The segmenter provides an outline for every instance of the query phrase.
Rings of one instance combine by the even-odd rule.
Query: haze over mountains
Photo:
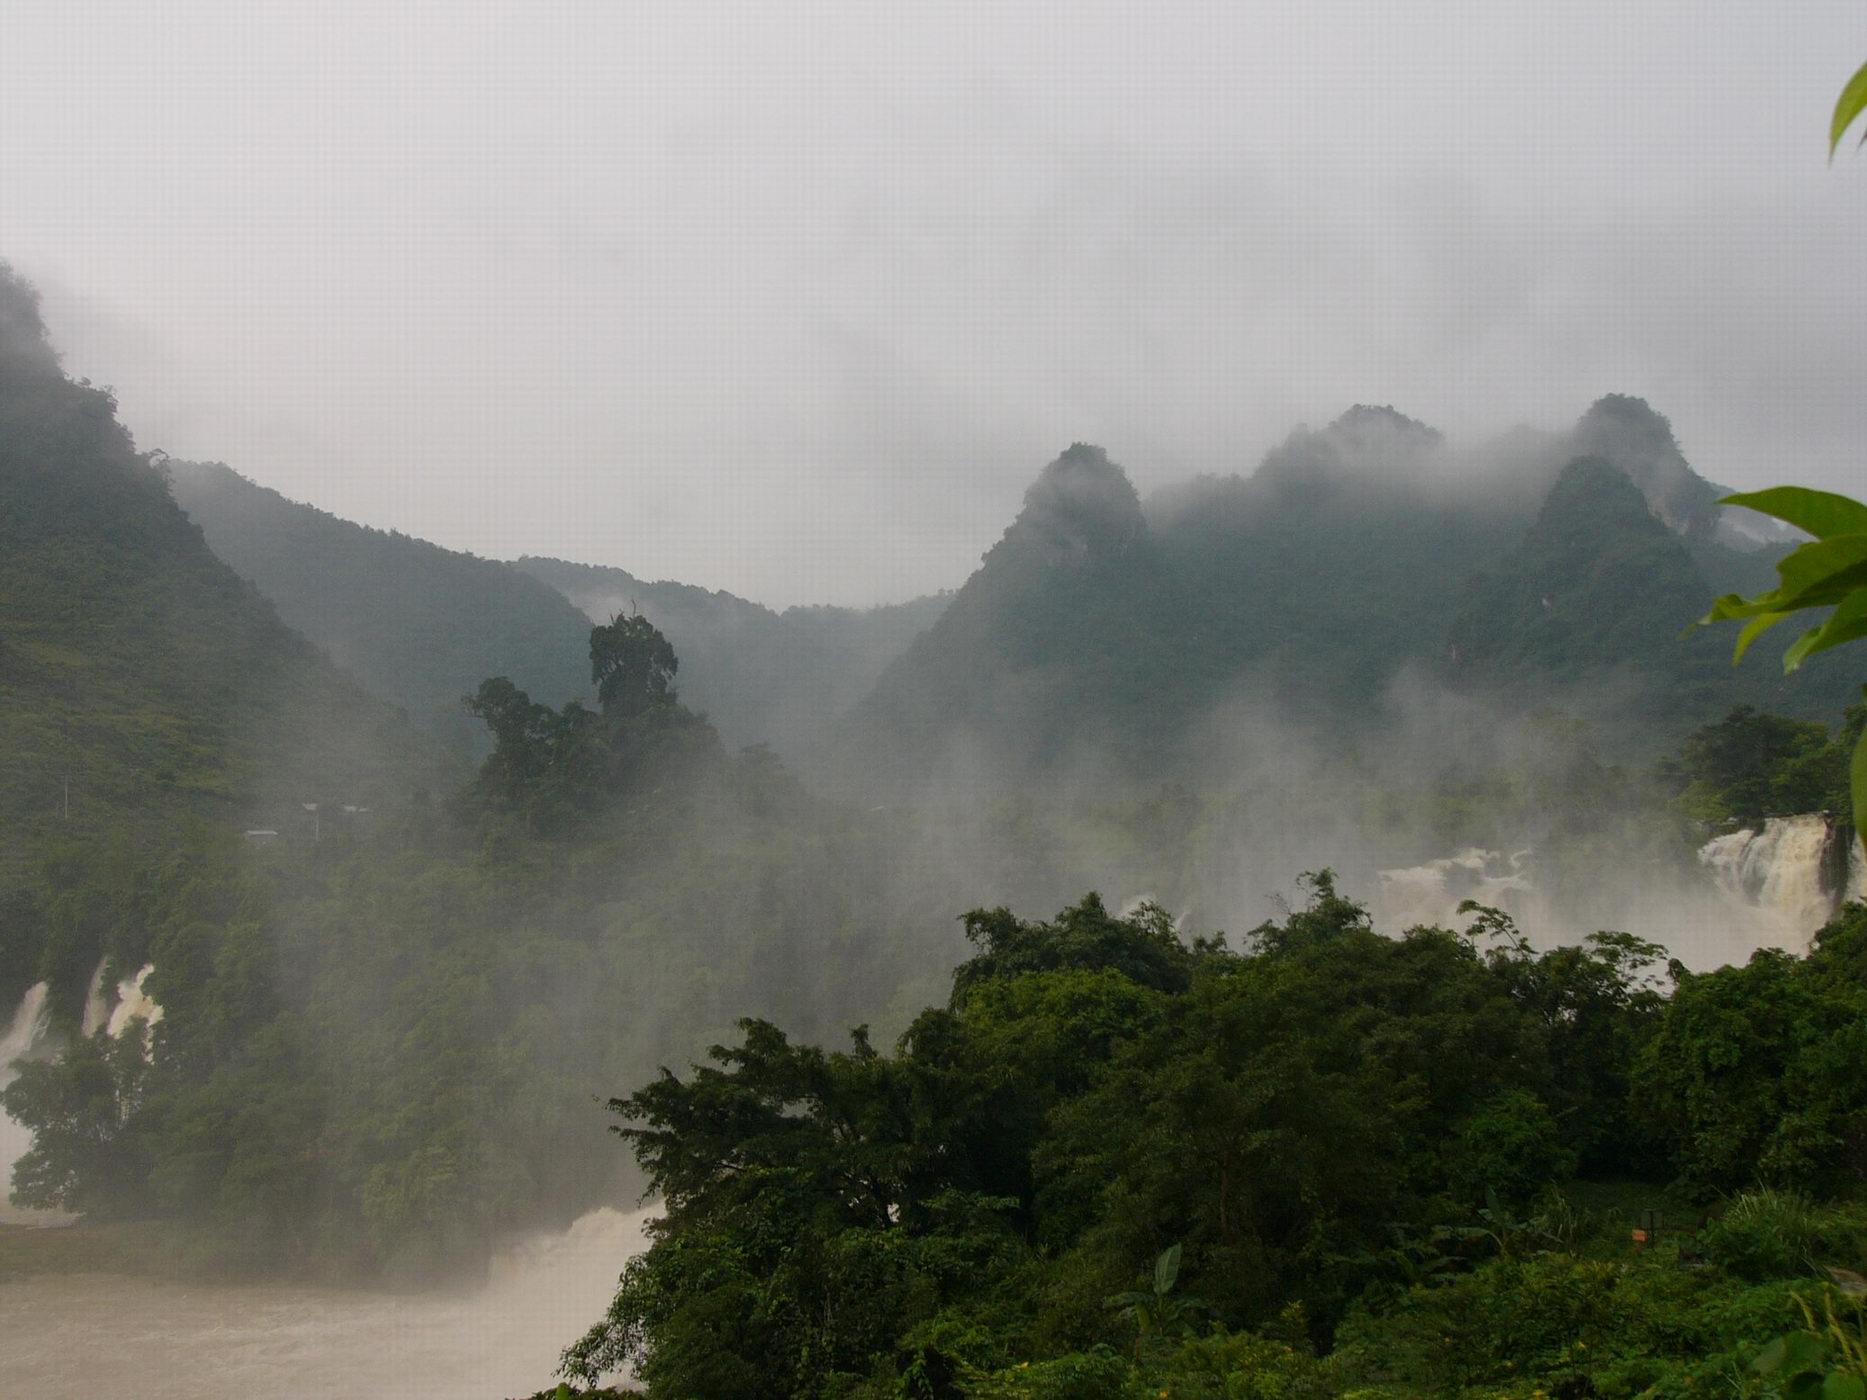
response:
[[[1733,671],[1723,641],[1711,633],[1680,634],[1716,593],[1762,585],[1785,532],[1716,504],[1721,492],[1685,462],[1666,419],[1639,399],[1609,395],[1563,434],[1524,433],[1477,449],[1450,448],[1436,431],[1390,408],[1355,406],[1322,430],[1298,429],[1248,476],[1196,479],[1141,500],[1122,469],[1091,445],[1076,444],[1038,475],[1019,516],[959,592],[876,609],[792,608],[781,613],[725,592],[556,559],[487,560],[347,522],[282,497],[217,464],[170,463],[173,490],[219,555],[366,686],[457,747],[477,742],[458,701],[489,674],[505,674],[536,699],[554,705],[587,692],[587,625],[638,609],[674,643],[682,695],[736,745],[768,743],[786,760],[856,789],[899,792],[958,773],[1182,776],[1199,765],[1188,741],[1220,709],[1242,705],[1314,732],[1364,734],[1379,726],[1400,677],[1490,698],[1510,710],[1554,704],[1607,726],[1638,708],[1617,747],[1642,754],[1740,699],[1812,716],[1834,714],[1852,698],[1848,671],[1829,658],[1792,684],[1762,665]]]
[[[535,700],[555,706],[590,695],[589,627],[620,612],[639,611],[670,638],[680,659],[679,686],[685,702],[709,716],[730,744],[768,743],[790,761],[806,761],[820,753],[833,721],[868,691],[875,678],[945,606],[940,596],[866,610],[832,607],[792,608],[779,613],[749,600],[683,583],[646,581],[619,569],[527,558],[508,564],[352,523],[258,485],[221,463],[166,462],[174,498],[200,527],[214,551],[277,606],[281,616],[376,693],[455,748],[473,749],[482,742],[480,727],[465,714],[460,701],[490,675],[505,675]]]
[[[1568,435],[1525,435],[1472,452],[1449,449],[1437,433],[1390,408],[1355,407],[1322,431],[1298,430],[1249,476],[1199,479],[1140,502],[1122,469],[1094,447],[1075,445],[1038,477],[1019,516],[941,617],[877,683],[844,734],[852,769],[910,786],[957,763],[968,772],[1194,776],[1207,768],[1208,725],[1240,710],[1319,738],[1366,737],[1394,723],[1389,700],[1401,682],[1486,699],[1511,712],[1554,705],[1603,724],[1615,752],[1649,753],[1720,707],[1746,698],[1798,713],[1832,715],[1852,700],[1853,675],[1843,662],[1787,680],[1766,666],[1732,669],[1726,640],[1705,632],[1680,636],[1716,593],[1759,585],[1775,553],[1729,526],[1717,492],[1684,462],[1665,419],[1640,400],[1611,395],[1591,408]]]
[[[1567,944],[1597,928],[1636,928],[1700,968],[1803,937],[1833,903],[1832,744],[1824,727],[1768,720],[1800,766],[1796,818],[1724,837],[1716,880],[1699,853],[1723,798],[1690,810],[1652,761],[1744,699],[1833,722],[1854,694],[1845,658],[1786,681],[1769,665],[1729,666],[1729,637],[1684,629],[1718,590],[1763,582],[1777,544],[1746,549],[1654,410],[1635,398],[1602,399],[1570,430],[1466,449],[1390,407],[1354,406],[1321,430],[1297,429],[1250,474],[1194,480],[1144,499],[1107,452],[1079,442],[1038,473],[1015,520],[958,590],[886,609],[771,609],[729,594],[556,559],[487,560],[336,519],[220,467],[138,453],[107,394],[63,375],[26,287],[0,275],[0,813],[0,999],[30,1063],[5,1090],[20,1205],[167,1221],[245,1267],[437,1279],[518,1234],[627,1197],[633,1181],[590,1106],[765,1019],[819,1042],[859,1024],[892,1038],[960,958],[960,912],[1056,907],[1092,888],[1083,918],[1133,906],[1175,948],[1179,926],[1257,935],[1277,902],[1342,885],[1364,934],[1450,920],[1465,894],[1512,904],[1535,940]],[[1805,893],[1793,922],[1753,917],[1787,870]],[[593,655],[612,662],[591,705]]]
[[[792,607],[779,612],[734,595],[685,583],[642,580],[622,569],[525,556],[513,566],[556,589],[593,622],[606,621],[619,612],[638,610],[670,638],[680,659],[679,683],[685,701],[708,715],[728,739],[741,744],[768,743],[789,761],[815,763],[833,734],[835,722],[870,690],[876,678],[946,607],[948,595],[932,595],[900,604],[861,609],[830,606]]]
[[[1760,586],[1780,545],[1759,540],[1682,457],[1666,419],[1638,398],[1604,397],[1566,433],[1526,433],[1465,448],[1392,408],[1356,406],[1322,429],[1298,428],[1249,475],[1198,479],[1140,498],[1122,468],[1095,446],[1074,445],[1036,476],[1018,517],[957,592],[878,609],[768,608],[730,594],[562,560],[491,561],[344,521],[248,481],[227,466],[140,459],[100,392],[63,379],[24,286],[8,279],[9,527],[6,659],[16,685],[10,802],[43,816],[71,769],[82,800],[153,782],[254,812],[263,788],[280,801],[412,787],[407,768],[352,739],[407,723],[465,753],[485,745],[459,701],[494,674],[551,707],[589,694],[589,623],[637,608],[674,643],[681,696],[736,746],[764,743],[813,780],[856,798],[894,800],[932,785],[998,792],[1029,780],[1213,781],[1212,739],[1247,720],[1337,748],[1381,740],[1420,694],[1463,698],[1504,716],[1554,708],[1594,726],[1605,751],[1645,760],[1740,700],[1830,720],[1855,697],[1846,661],[1826,656],[1787,681],[1769,664],[1730,667],[1725,637],[1683,630],[1718,592]],[[85,709],[108,703],[145,732],[127,751],[124,726],[86,725]],[[70,639],[121,638],[81,661]]]
[[[0,845],[0,868],[27,864],[51,841],[112,830],[157,845],[193,816],[228,825],[285,822],[308,800],[367,807],[436,780],[439,756],[423,738],[278,616],[271,603],[216,556],[171,496],[162,471],[137,452],[105,391],[66,379],[45,334],[34,295],[0,265],[0,687],[0,821],[11,837]]]
[[[504,674],[541,701],[555,706],[589,693],[588,623],[561,594],[498,562],[452,551],[406,536],[356,525],[262,487],[220,463],[168,462],[173,498],[200,527],[212,550],[271,600],[287,623],[316,642],[374,693],[406,711],[412,722],[462,745],[477,740],[478,727],[462,710],[460,701],[490,675]]]

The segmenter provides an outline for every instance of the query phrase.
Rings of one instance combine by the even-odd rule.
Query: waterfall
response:
[[[43,1041],[49,1021],[48,984],[42,980],[27,991],[0,1041],[0,1087],[4,1087],[16,1077],[12,1062],[31,1053]],[[9,1211],[6,1198],[10,1192],[13,1165],[31,1147],[31,1133],[8,1117],[0,1113],[0,1222],[14,1217]]]
[[[49,1018],[49,1009],[46,1004],[50,986],[42,980],[28,989],[0,1041],[0,1087],[10,1082],[13,1077],[12,1062],[30,1053],[44,1036]]]
[[[107,1025],[110,1007],[103,994],[103,985],[108,959],[100,960],[88,984],[81,1024],[81,1035],[88,1038]]]
[[[1766,819],[1761,830],[1740,830],[1708,840],[1698,851],[1699,862],[1711,872],[1719,894],[1731,905],[1761,916],[1774,942],[1795,951],[1805,950],[1813,934],[1832,916],[1837,904],[1837,891],[1827,883],[1826,871],[1834,829],[1826,814],[1814,813]],[[1851,890],[1856,878],[1855,863],[1851,860],[1847,884]]]
[[[99,963],[88,984],[80,1030],[88,1037],[103,1028],[113,1038],[121,1037],[137,1020],[151,1027],[162,1019],[162,1007],[144,989],[154,965],[146,964],[133,979],[118,982],[114,1008],[107,1002],[104,992],[105,963]],[[0,1088],[15,1078],[11,1061],[29,1054],[43,1045],[49,1025],[48,984],[42,981],[29,989],[0,1041]],[[10,1118],[0,1114],[0,1222],[54,1223],[69,1218],[49,1212],[19,1211],[8,1203],[13,1165],[31,1146],[31,1133]]]
[[[162,1019],[162,1007],[144,991],[144,983],[153,970],[153,964],[145,964],[132,980],[118,982],[118,1002],[110,1014],[106,1026],[108,1033],[113,1039],[120,1038],[133,1020],[142,1019],[150,1029]]]
[[[1518,851],[1508,855],[1473,847],[1452,856],[1413,867],[1380,870],[1379,906],[1382,924],[1395,933],[1414,927],[1464,928],[1469,920],[1456,911],[1466,898],[1505,911],[1522,925],[1548,923],[1543,899],[1526,872],[1530,851]]]

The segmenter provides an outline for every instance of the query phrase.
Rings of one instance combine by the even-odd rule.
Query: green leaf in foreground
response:
[[[1734,650],[1733,665],[1739,663],[1754,641],[1765,632],[1787,618],[1789,614],[1785,612],[1764,612],[1754,616],[1741,631]]]
[[[1822,623],[1806,632],[1785,654],[1783,663],[1786,674],[1795,671],[1810,656],[1842,644],[1867,637],[1867,589],[1848,595]],[[1763,619],[1759,619],[1746,628],[1747,633]]]
[[[1720,504],[1741,506],[1782,521],[1821,540],[1838,534],[1867,533],[1867,506],[1839,494],[1795,486],[1779,486],[1758,491],[1732,494],[1721,498]]]
[[[1867,64],[1863,64],[1848,82],[1838,98],[1831,123],[1830,161],[1848,129],[1867,107]]]
[[[1836,640],[1849,640],[1839,632],[1867,614],[1851,610],[1857,595],[1867,591],[1867,533],[1846,533],[1806,543],[1778,561],[1779,587],[1749,599],[1733,593],[1719,597],[1697,625],[1707,625],[1725,620],[1754,619],[1739,636],[1733,662],[1740,660],[1755,638],[1793,611],[1832,606],[1848,612],[1842,628],[1837,629]]]

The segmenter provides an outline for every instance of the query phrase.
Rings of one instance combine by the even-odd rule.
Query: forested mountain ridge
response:
[[[1200,478],[1139,502],[1124,472],[1097,449],[1077,444],[1039,475],[1020,514],[944,614],[881,678],[842,730],[847,775],[877,776],[901,791],[959,774],[1198,775],[1201,737],[1239,709],[1340,742],[1379,728],[1394,684],[1405,675],[1518,712],[1555,703],[1607,724],[1624,752],[1648,758],[1738,702],[1833,720],[1856,695],[1847,661],[1823,657],[1790,680],[1761,667],[1734,671],[1718,637],[1682,634],[1717,594],[1767,578],[1777,551],[1731,528],[1715,487],[1689,468],[1665,419],[1639,399],[1607,396],[1565,434],[1520,437],[1475,454],[1449,451],[1434,430],[1388,408],[1355,407],[1323,430],[1298,429],[1248,477]]]
[[[49,854],[62,851],[54,884],[77,881],[79,867],[111,850],[117,858],[153,859],[182,842],[191,822],[226,831],[311,823],[302,802],[380,808],[440,776],[440,756],[389,709],[340,672],[208,549],[200,531],[172,501],[161,470],[137,451],[106,392],[66,377],[48,343],[33,292],[0,265],[0,691],[0,826],[8,835],[0,847],[0,1000],[44,976],[62,999],[81,995],[105,937],[102,912],[26,893]]]
[[[1857,680],[1846,657],[1822,656],[1793,679],[1768,666],[1733,669],[1726,636],[1707,630],[1680,631],[1704,611],[1707,599],[1766,573],[1774,552],[1742,554],[1709,538],[1710,528],[1670,531],[1619,466],[1599,457],[1580,457],[1564,468],[1536,518],[1516,546],[1469,580],[1463,605],[1449,628],[1448,663],[1461,684],[1487,687],[1519,704],[1533,703],[1553,686],[1593,690],[1613,706],[1637,696],[1650,723],[1663,730],[1698,721],[1737,702],[1827,718],[1853,701]]]
[[[593,623],[636,608],[666,635],[681,659],[680,683],[684,699],[709,717],[731,744],[769,743],[790,762],[817,760],[836,719],[865,694],[879,675],[946,607],[946,594],[867,609],[821,606],[788,608],[780,612],[732,594],[677,582],[644,580],[620,568],[525,556],[513,565],[560,592]]]
[[[461,699],[488,676],[505,675],[540,701],[556,705],[588,693],[588,621],[560,593],[508,564],[448,549],[397,532],[372,529],[288,499],[219,463],[169,462],[173,495],[203,532],[214,552],[269,599],[287,622],[322,647],[375,694],[407,711],[411,721],[457,745],[478,739],[478,728],[461,710]]]

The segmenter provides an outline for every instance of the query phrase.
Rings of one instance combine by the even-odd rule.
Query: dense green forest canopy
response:
[[[1685,1396],[1738,1378],[1767,1340],[1799,1325],[1796,1290],[1818,1297],[1817,1264],[1858,1268],[1867,1250],[1867,1208],[1811,1202],[1859,1193],[1866,1136],[1867,907],[1852,906],[1804,959],[1761,953],[1747,966],[1694,976],[1624,933],[1537,953],[1495,911],[1473,908],[1464,931],[1424,928],[1384,938],[1322,872],[1307,905],[1227,946],[1223,938],[1185,939],[1158,907],[1117,918],[1094,895],[1041,924],[986,910],[966,919],[976,954],[955,973],[948,1003],[923,1011],[888,1053],[859,1028],[843,1052],[794,1043],[772,1023],[751,1019],[687,1076],[664,1075],[611,1106],[665,1210],[649,1252],[629,1262],[612,1308],[565,1357],[571,1375],[593,1379],[627,1362],[652,1396],[1036,1397]]]

